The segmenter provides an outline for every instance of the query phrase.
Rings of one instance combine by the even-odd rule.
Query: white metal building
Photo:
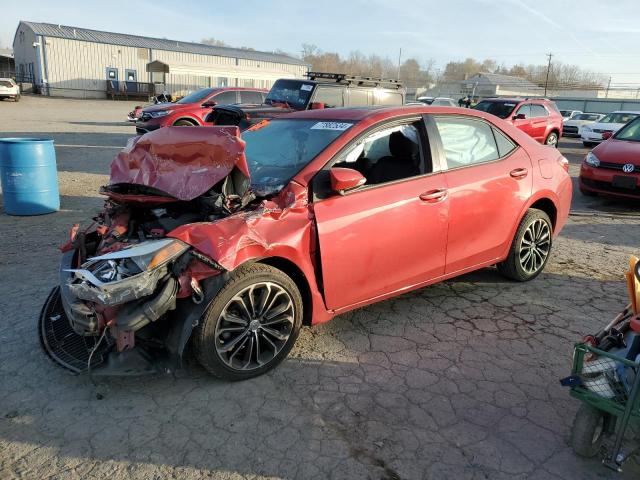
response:
[[[251,50],[212,46],[201,44],[115,33],[44,23],[21,21],[16,31],[13,44],[16,72],[19,77],[28,78],[46,95],[88,98],[105,98],[108,81],[115,82],[121,89],[139,82],[151,83],[175,95],[181,95],[201,87],[226,86],[237,86],[269,88],[277,78],[302,78],[308,70],[308,65],[298,59],[285,55]]]

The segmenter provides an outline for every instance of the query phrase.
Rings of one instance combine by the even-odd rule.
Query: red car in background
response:
[[[640,117],[636,117],[609,138],[602,142],[587,154],[582,164],[579,179],[580,191],[585,195],[590,196],[601,194],[626,198],[640,199]]]
[[[72,370],[115,375],[153,372],[170,359],[178,363],[189,339],[199,362],[213,375],[237,381],[260,375],[277,365],[292,349],[302,325],[320,324],[342,313],[493,264],[506,278],[529,281],[542,272],[550,256],[553,240],[567,221],[572,192],[567,160],[556,150],[541,146],[515,127],[483,112],[448,107],[406,106],[306,110],[265,120],[240,133],[238,127],[168,128],[135,138],[112,162],[110,183],[101,190],[108,198],[103,212],[85,230],[73,227],[70,241],[63,247],[59,286],[53,289],[42,311],[39,327],[43,346],[54,360]]]
[[[167,126],[200,126],[205,125],[205,118],[211,111],[212,107],[219,105],[243,103],[254,104],[262,104],[269,90],[238,87],[220,87],[218,88],[205,88],[192,93],[173,103],[162,103],[144,108],[136,123],[136,133],[143,134]]]
[[[507,121],[533,138],[537,141],[546,145],[556,147],[559,139],[562,134],[563,118],[554,102],[547,99],[494,98],[482,100],[474,108],[497,116]]]

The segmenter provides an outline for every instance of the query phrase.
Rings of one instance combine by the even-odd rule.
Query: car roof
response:
[[[617,111],[609,112],[610,113],[625,113],[636,114],[640,114],[640,111],[633,111],[619,110],[615,110]]]
[[[385,118],[397,116],[411,115],[447,113],[448,114],[461,114],[470,115],[485,118],[490,118],[489,114],[476,110],[464,108],[445,106],[417,105],[404,105],[402,106],[372,106],[331,108],[312,110],[305,110],[284,115],[277,118],[313,119],[330,121],[345,120],[359,122],[368,118],[379,117]]]

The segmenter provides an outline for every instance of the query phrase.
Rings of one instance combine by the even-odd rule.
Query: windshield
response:
[[[510,116],[514,109],[517,103],[513,102],[484,101],[483,101],[482,101],[472,108],[489,113],[504,119]]]
[[[564,110],[560,110],[560,112],[563,117],[567,117],[571,115],[572,111]]]
[[[182,104],[187,104],[196,103],[200,102],[204,100],[214,93],[215,89],[213,88],[205,88],[192,93],[184,97],[175,103]]]
[[[278,120],[266,120],[255,125],[242,133],[242,139],[246,142],[245,153],[251,177],[252,187],[257,194],[262,196],[279,191],[297,173],[330,144],[352,126],[351,122],[320,121],[314,120]]]
[[[601,119],[598,123],[615,123],[619,124],[626,123],[635,118],[639,116],[640,114],[632,113],[628,113],[614,112],[607,115]]]
[[[593,121],[597,121],[600,116],[601,115],[595,114],[579,114],[575,116],[574,116],[572,120],[582,120]]]
[[[635,141],[637,142],[640,141],[640,118],[636,118],[636,119],[627,124],[614,135],[614,138],[618,140]]]
[[[264,101],[268,104],[277,103],[286,103],[291,107],[298,110],[302,110],[306,109],[309,100],[315,84],[298,80],[290,80],[280,79],[275,82]]]

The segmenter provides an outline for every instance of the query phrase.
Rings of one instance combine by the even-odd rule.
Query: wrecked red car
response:
[[[101,190],[107,198],[104,209],[87,228],[73,227],[69,242],[64,246],[59,285],[53,289],[43,308],[39,325],[43,347],[54,360],[73,371],[107,375],[148,373],[176,367],[189,343],[200,363],[214,375],[231,380],[250,378],[273,368],[289,353],[302,326],[324,322],[341,313],[492,264],[508,277],[522,282],[541,273],[551,253],[552,240],[567,220],[572,189],[565,159],[556,150],[543,147],[522,132],[491,115],[457,108],[409,106],[305,111],[264,121],[239,134],[237,127],[170,127],[133,139],[112,163],[110,183]]]

